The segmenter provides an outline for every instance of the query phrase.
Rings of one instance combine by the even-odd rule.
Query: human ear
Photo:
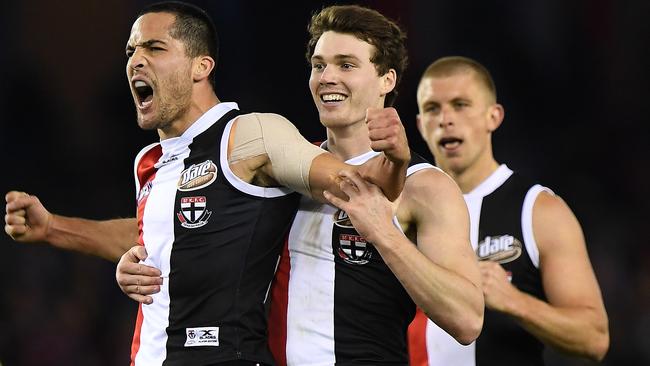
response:
[[[208,78],[211,72],[214,68],[215,64],[214,60],[208,56],[202,56],[196,58],[193,63],[193,78],[195,82]]]
[[[381,77],[382,81],[381,90],[382,94],[385,95],[391,92],[395,88],[396,84],[397,75],[395,70],[393,69],[389,69],[388,72]]]
[[[502,105],[496,103],[490,107],[488,119],[489,121],[488,126],[488,130],[491,132],[495,131],[499,127],[503,120],[505,115],[505,111]]]

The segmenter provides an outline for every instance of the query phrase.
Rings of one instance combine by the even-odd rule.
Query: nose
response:
[[[139,47],[136,47],[136,48],[133,53],[129,59],[127,64],[128,68],[134,70],[132,71],[136,71],[143,68],[146,62],[146,60],[144,56],[143,58],[143,53]]]
[[[336,73],[334,69],[335,68],[330,65],[326,65],[320,74],[319,82],[321,85],[328,84],[335,84],[336,82]]]
[[[443,107],[438,117],[439,119],[438,124],[440,128],[444,128],[453,126],[454,124],[454,120],[453,115],[448,109],[444,108]]]

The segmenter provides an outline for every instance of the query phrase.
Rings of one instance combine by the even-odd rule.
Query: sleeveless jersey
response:
[[[227,158],[227,148],[233,120],[240,113],[235,103],[219,103],[203,115],[179,137],[167,139],[147,147],[138,154],[135,165],[138,210],[139,242],[147,248],[148,256],[144,264],[161,269],[163,281],[160,292],[153,295],[153,304],[140,306],[132,348],[132,365],[207,365],[230,360],[244,360],[274,364],[267,345],[265,303],[284,239],[299,202],[299,196],[286,188],[263,188],[243,182],[230,170]]]
[[[509,169],[506,165],[501,165],[496,171],[472,191],[464,196],[470,215],[470,240],[479,260],[491,260],[499,262],[508,274],[512,284],[520,290],[546,301],[539,271],[539,255],[532,228],[532,215],[533,205],[539,193],[545,191],[552,193],[549,189],[536,184]],[[543,344],[520,326],[512,317],[486,308],[483,329],[477,340],[468,346],[461,345],[431,321],[420,310],[409,329],[409,341],[411,364],[436,366],[440,365],[479,366],[504,365],[543,365]]]
[[[352,225],[346,213],[333,206],[308,199],[303,199],[290,231],[273,287],[269,328],[269,342],[276,361],[281,365],[364,365],[408,365],[408,356],[406,342],[406,331],[415,311],[415,305],[403,287],[374,247],[358,234]],[[422,169],[435,168],[412,151],[412,160],[407,171],[408,176]],[[379,153],[369,152],[347,161],[348,164],[360,165]]]

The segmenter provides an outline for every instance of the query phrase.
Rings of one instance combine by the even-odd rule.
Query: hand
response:
[[[491,309],[502,312],[507,312],[511,308],[517,298],[519,291],[516,287],[512,285],[507,273],[499,263],[487,260],[478,262],[482,278],[482,284],[485,302],[486,306]]]
[[[341,180],[339,185],[341,190],[349,197],[348,202],[336,196],[327,191],[324,191],[324,197],[331,203],[347,213],[354,226],[358,233],[369,241],[374,243],[374,236],[378,234],[383,236],[387,231],[387,227],[394,227],[392,221],[396,207],[385,197],[380,189],[375,185],[366,181],[357,172],[342,171],[340,175]]]
[[[371,148],[375,151],[382,151],[388,159],[395,163],[406,164],[410,161],[410,151],[404,127],[396,110],[391,107],[386,108],[368,108],[366,112],[366,122],[368,126],[370,141],[371,139]]]
[[[10,191],[5,195],[6,204],[5,227],[5,232],[14,240],[20,242],[43,242],[47,241],[47,234],[53,215],[47,211],[36,196],[32,196],[24,192]]]
[[[132,299],[141,303],[150,304],[154,301],[150,295],[159,292],[163,281],[160,270],[156,268],[139,263],[147,257],[147,253],[145,247],[137,244],[128,251],[121,257],[116,269],[116,279],[118,284],[123,292]]]

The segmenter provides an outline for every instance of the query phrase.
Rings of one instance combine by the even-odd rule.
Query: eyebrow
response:
[[[338,61],[347,60],[353,60],[359,62],[359,58],[353,55],[339,54],[338,54],[334,56],[334,59]],[[322,56],[318,55],[313,55],[310,59],[319,61],[324,59]]]
[[[159,43],[166,44],[166,42],[162,40],[155,39],[151,39],[140,43],[133,46],[127,43],[126,50],[131,50],[135,48],[136,46],[140,46],[146,48],[150,47],[156,43]]]

